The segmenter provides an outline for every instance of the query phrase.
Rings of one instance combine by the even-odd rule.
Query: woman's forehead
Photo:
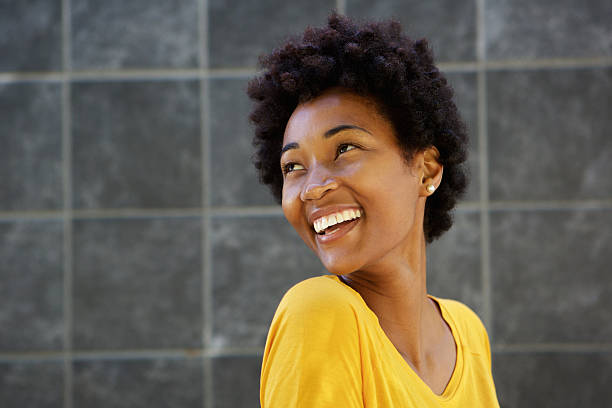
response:
[[[297,106],[287,124],[284,136],[285,141],[306,133],[317,133],[338,125],[353,125],[366,128],[384,126],[386,121],[382,116],[374,99],[340,88],[331,88],[315,98]]]

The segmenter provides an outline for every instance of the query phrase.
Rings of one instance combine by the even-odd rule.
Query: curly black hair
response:
[[[260,65],[265,69],[248,83],[248,95],[255,103],[250,118],[255,126],[254,147],[254,163],[259,172],[260,181],[268,186],[279,203],[282,195],[283,177],[279,162],[285,128],[292,113],[299,104],[314,98],[329,88],[338,86],[374,99],[395,128],[397,139],[408,160],[417,152],[434,145],[440,153],[439,161],[444,167],[443,179],[435,194],[427,198],[424,217],[424,235],[429,244],[452,226],[452,209],[467,187],[467,174],[463,164],[466,160],[468,138],[465,126],[453,100],[453,91],[443,74],[434,66],[432,53],[425,39],[414,41],[402,33],[400,23],[394,20],[356,22],[335,12],[328,17],[327,27],[318,28],[308,27],[301,36],[292,37],[270,54],[260,57]]]

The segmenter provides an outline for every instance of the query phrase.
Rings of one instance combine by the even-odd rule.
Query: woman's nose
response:
[[[302,201],[319,199],[325,195],[328,191],[336,189],[339,186],[334,177],[332,177],[329,173],[322,171],[311,171],[310,177],[307,180],[301,192],[300,197]]]

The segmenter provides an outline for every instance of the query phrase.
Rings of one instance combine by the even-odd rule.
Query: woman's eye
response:
[[[300,170],[304,168],[303,166],[297,163],[288,163],[283,166],[283,173],[286,174],[296,170]]]
[[[338,147],[337,154],[338,155],[339,155],[348,151],[351,150],[355,149],[356,147],[355,145],[344,143],[346,144],[342,144]]]

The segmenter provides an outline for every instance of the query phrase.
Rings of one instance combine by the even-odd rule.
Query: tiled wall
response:
[[[472,136],[470,190],[457,210],[455,227],[429,249],[429,289],[434,294],[462,299],[483,317],[492,338],[496,382],[503,407],[604,407],[612,398],[612,32],[612,2],[605,0],[459,0],[415,1],[315,0],[307,2],[283,0],[106,0],[0,0],[0,406],[5,407],[258,407],[258,376],[267,327],[282,293],[298,280],[321,273],[321,265],[291,229],[265,189],[258,185],[250,160],[249,102],[243,88],[256,70],[257,55],[270,50],[285,34],[298,32],[307,24],[322,24],[333,7],[354,16],[398,16],[409,34],[430,37],[442,69],[448,73]]]

